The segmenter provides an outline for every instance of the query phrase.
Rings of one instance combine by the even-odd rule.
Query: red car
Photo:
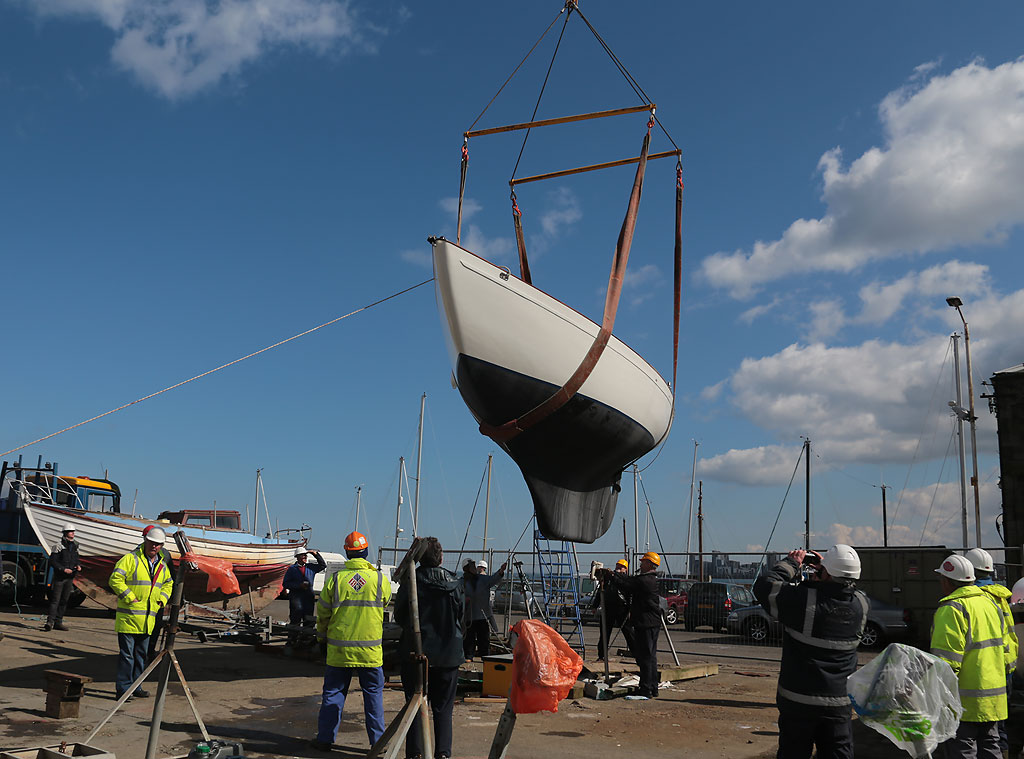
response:
[[[687,609],[687,591],[694,581],[671,577],[658,577],[659,594],[665,599],[667,606],[665,617],[667,624],[676,624]]]

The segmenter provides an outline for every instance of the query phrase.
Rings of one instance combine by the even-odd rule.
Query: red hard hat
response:
[[[368,542],[365,536],[358,532],[351,532],[346,538],[344,542],[344,549],[348,551],[358,551],[368,549]]]

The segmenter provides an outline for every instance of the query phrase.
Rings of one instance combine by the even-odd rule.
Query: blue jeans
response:
[[[325,673],[322,696],[322,702],[319,714],[317,741],[324,743],[333,743],[340,725],[346,698],[352,677],[357,675],[363,694],[364,715],[367,733],[371,746],[381,737],[385,729],[383,714],[383,695],[384,677],[382,667],[352,668],[335,667],[328,665]]]
[[[116,678],[116,694],[118,698],[122,695],[143,672],[146,666],[150,634],[117,633],[118,637],[119,651]]]

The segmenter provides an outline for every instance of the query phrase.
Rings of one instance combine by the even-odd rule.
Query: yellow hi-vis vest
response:
[[[390,600],[392,593],[389,579],[365,559],[356,558],[347,560],[344,568],[327,579],[320,594],[316,609],[318,638],[327,642],[327,665],[337,667],[380,667],[383,663],[382,641],[384,608]]]
[[[173,585],[173,578],[161,552],[159,556],[153,572],[141,546],[134,551],[125,555],[117,562],[108,582],[109,587],[117,595],[118,605],[116,616],[115,629],[117,633],[149,634],[153,631],[159,607],[168,603]]]
[[[1019,648],[1019,642],[1014,627],[1014,622],[1009,605],[1009,600],[1012,595],[1011,591],[1002,585],[993,583],[991,584],[977,586],[990,597],[1000,610],[1003,618],[1005,627],[1004,646],[1006,669],[1008,673],[1016,670]]]
[[[946,661],[958,675],[959,693],[964,712],[961,720],[965,722],[989,722],[1007,719],[1007,699],[1004,648],[1005,625],[998,608],[986,593],[975,585],[961,587],[941,600],[934,616],[930,652]]]

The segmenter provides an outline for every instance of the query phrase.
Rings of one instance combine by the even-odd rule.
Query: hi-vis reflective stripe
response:
[[[772,581],[772,589],[769,595],[769,609],[770,615],[774,618],[778,618],[777,596],[778,596],[784,584],[778,581]]]
[[[125,583],[130,586],[149,586],[151,583],[148,581],[138,580],[133,578]]]
[[[382,639],[363,641],[343,641],[327,638],[327,644],[339,647],[357,647],[366,648],[380,646],[382,645]]]
[[[960,663],[963,663],[963,655],[950,651],[937,648],[931,648],[930,653],[941,658]]]
[[[968,650],[978,649],[992,647],[1000,647],[1004,646],[1004,637],[999,637],[981,641],[976,641],[972,643]]]
[[[1001,696],[1006,694],[1006,686],[987,689],[959,689],[959,694],[963,697],[981,698]]]
[[[833,650],[856,650],[859,646],[860,640],[834,640],[819,638],[801,633],[793,628],[785,627],[785,632],[799,642],[818,647]]]
[[[854,597],[858,600],[862,613],[862,619],[860,629],[858,633],[859,637],[863,635],[866,626],[869,607],[866,595],[861,591],[854,591]]]
[[[851,702],[849,696],[821,696],[802,694],[791,691],[780,686],[777,693],[788,700],[803,704],[817,706],[850,706]]]
[[[366,607],[383,608],[384,604],[380,601],[362,600],[348,599],[331,605],[331,609],[343,607]]]
[[[127,577],[127,573],[124,569],[118,568],[114,570],[113,574],[119,574],[123,576]]]
[[[130,590],[127,589],[121,593],[116,596],[120,599],[123,599],[129,597],[127,596],[132,595]]]
[[[119,614],[125,614],[133,616],[157,616],[155,611],[144,610],[120,609],[118,611]]]
[[[816,589],[812,588],[808,590],[806,597],[806,604],[802,633],[804,637],[811,638],[813,631],[813,627],[816,609]]]

